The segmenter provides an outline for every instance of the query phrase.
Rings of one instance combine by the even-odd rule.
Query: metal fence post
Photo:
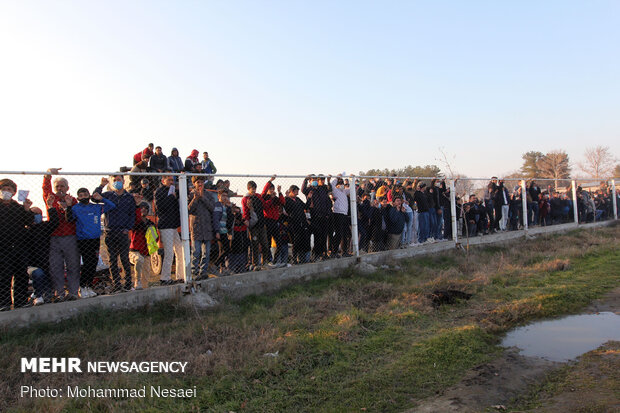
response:
[[[353,251],[356,257],[359,257],[359,248],[358,225],[357,208],[357,204],[356,177],[351,176],[349,180],[350,200],[351,222],[352,241],[352,245]]]
[[[617,199],[616,189],[615,184],[615,180],[611,179],[612,199],[612,203],[613,207],[614,219],[617,220],[618,218]]]
[[[522,200],[522,207],[523,223],[523,227],[526,234],[527,234],[528,230],[528,219],[529,221],[528,214],[527,193],[525,178],[521,180]]]
[[[572,185],[572,191],[573,203],[574,221],[577,225],[579,223],[578,208],[577,195],[577,191],[576,182],[577,181],[573,180],[571,181]]]
[[[184,174],[180,175],[178,180],[179,184],[179,204],[181,228],[181,240],[183,247],[183,256],[185,272],[185,282],[188,283],[192,281],[191,268],[191,253],[190,242],[189,227],[187,187],[187,176]]]
[[[451,218],[451,222],[453,238],[456,247],[459,243],[458,235],[458,231],[456,215],[456,200],[455,185],[455,181],[456,180],[452,179],[449,181],[450,185],[450,198]]]

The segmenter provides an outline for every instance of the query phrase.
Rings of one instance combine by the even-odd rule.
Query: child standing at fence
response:
[[[247,226],[245,224],[240,208],[233,204],[232,208],[231,208],[233,216],[233,234],[231,244],[231,251],[229,261],[229,269],[235,273],[243,272],[247,270],[247,263],[249,242]]]
[[[147,218],[150,208],[148,203],[142,201],[136,211],[136,218],[134,227],[131,232],[131,236],[129,256],[130,263],[134,266],[135,277],[134,278],[134,289],[139,290],[149,287],[148,280],[150,272],[150,261],[149,256],[158,252],[158,245],[157,241],[158,237],[156,228],[154,223]]]
[[[68,207],[66,211],[67,221],[76,223],[76,230],[78,249],[82,258],[83,264],[81,268],[80,285],[80,294],[81,298],[89,298],[97,295],[92,288],[92,283],[95,276],[100,245],[101,229],[101,215],[117,207],[112,201],[102,197],[101,193],[94,193],[92,199],[97,202],[102,202],[102,204],[94,204],[90,202],[91,196],[89,190],[85,188],[79,188],[77,194],[78,204]]]

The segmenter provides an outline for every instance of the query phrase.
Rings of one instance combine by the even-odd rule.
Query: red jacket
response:
[[[131,231],[130,246],[130,250],[136,251],[145,256],[149,256],[148,245],[146,239],[146,231],[148,223],[144,223],[142,220],[142,216],[140,208],[136,208],[136,217],[134,229]]]
[[[75,222],[69,222],[66,220],[65,211],[66,210],[62,209],[58,201],[58,196],[54,201],[53,206],[56,210],[59,218],[59,224],[55,231],[50,236],[61,236],[76,235],[76,226]],[[45,202],[50,194],[54,194],[51,183],[52,179],[51,175],[45,175],[43,181],[43,198]],[[73,196],[71,204],[72,206],[78,203],[78,202]]]
[[[244,221],[250,221],[250,205],[247,204],[251,201],[251,197],[247,193],[242,199],[242,209],[243,217]],[[260,193],[255,193],[254,196],[260,201],[260,205],[262,206],[264,211],[264,201]],[[255,210],[255,211],[258,215],[258,211]],[[260,222],[260,217],[258,217]],[[264,212],[262,215],[264,216]]]
[[[270,219],[274,220],[278,220],[280,215],[280,208],[284,205],[285,201],[283,195],[281,194],[277,197],[265,198],[267,194],[268,190],[270,186],[270,182],[267,182],[263,190],[261,195],[263,200],[263,205],[264,217]]]
[[[139,163],[142,159],[144,157],[150,157],[153,155],[153,151],[147,147],[145,149],[140,152],[136,153],[133,158],[134,162],[135,163]]]

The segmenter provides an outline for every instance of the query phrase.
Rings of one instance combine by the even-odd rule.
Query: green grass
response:
[[[340,278],[320,280],[292,287],[273,295],[249,297],[238,302],[226,302],[215,310],[197,311],[167,303],[130,311],[99,311],[55,324],[2,332],[0,364],[5,366],[4,384],[0,385],[0,410],[31,411],[38,408],[44,411],[272,411],[399,411],[456,383],[467,370],[496,356],[501,332],[536,319],[575,312],[620,283],[619,226],[576,232],[472,249],[468,253],[453,251],[400,262],[401,270],[381,270],[365,277],[347,269]],[[83,360],[187,360],[190,370],[186,375],[22,375],[19,371],[19,357],[79,357]],[[19,400],[14,395],[21,384],[62,387],[79,384],[100,387],[137,387],[145,384],[184,388],[198,386],[196,399],[70,400]],[[471,300],[434,309],[426,295],[436,288],[456,288],[475,294]],[[263,356],[278,351],[278,357]]]

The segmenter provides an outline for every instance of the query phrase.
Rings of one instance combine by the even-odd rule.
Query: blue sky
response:
[[[620,1],[455,1],[433,2],[409,1],[27,1],[0,1],[0,134],[12,152],[3,162],[3,170],[43,170],[51,166],[74,171],[108,171],[130,163],[131,156],[151,141],[162,146],[166,154],[176,145],[184,158],[194,148],[209,151],[220,172],[292,174],[354,172],[367,169],[438,163],[441,147],[449,154],[455,171],[478,177],[508,173],[520,168],[522,152],[565,149],[573,162],[581,160],[585,147],[608,145],[615,156],[620,156],[620,52]]]

